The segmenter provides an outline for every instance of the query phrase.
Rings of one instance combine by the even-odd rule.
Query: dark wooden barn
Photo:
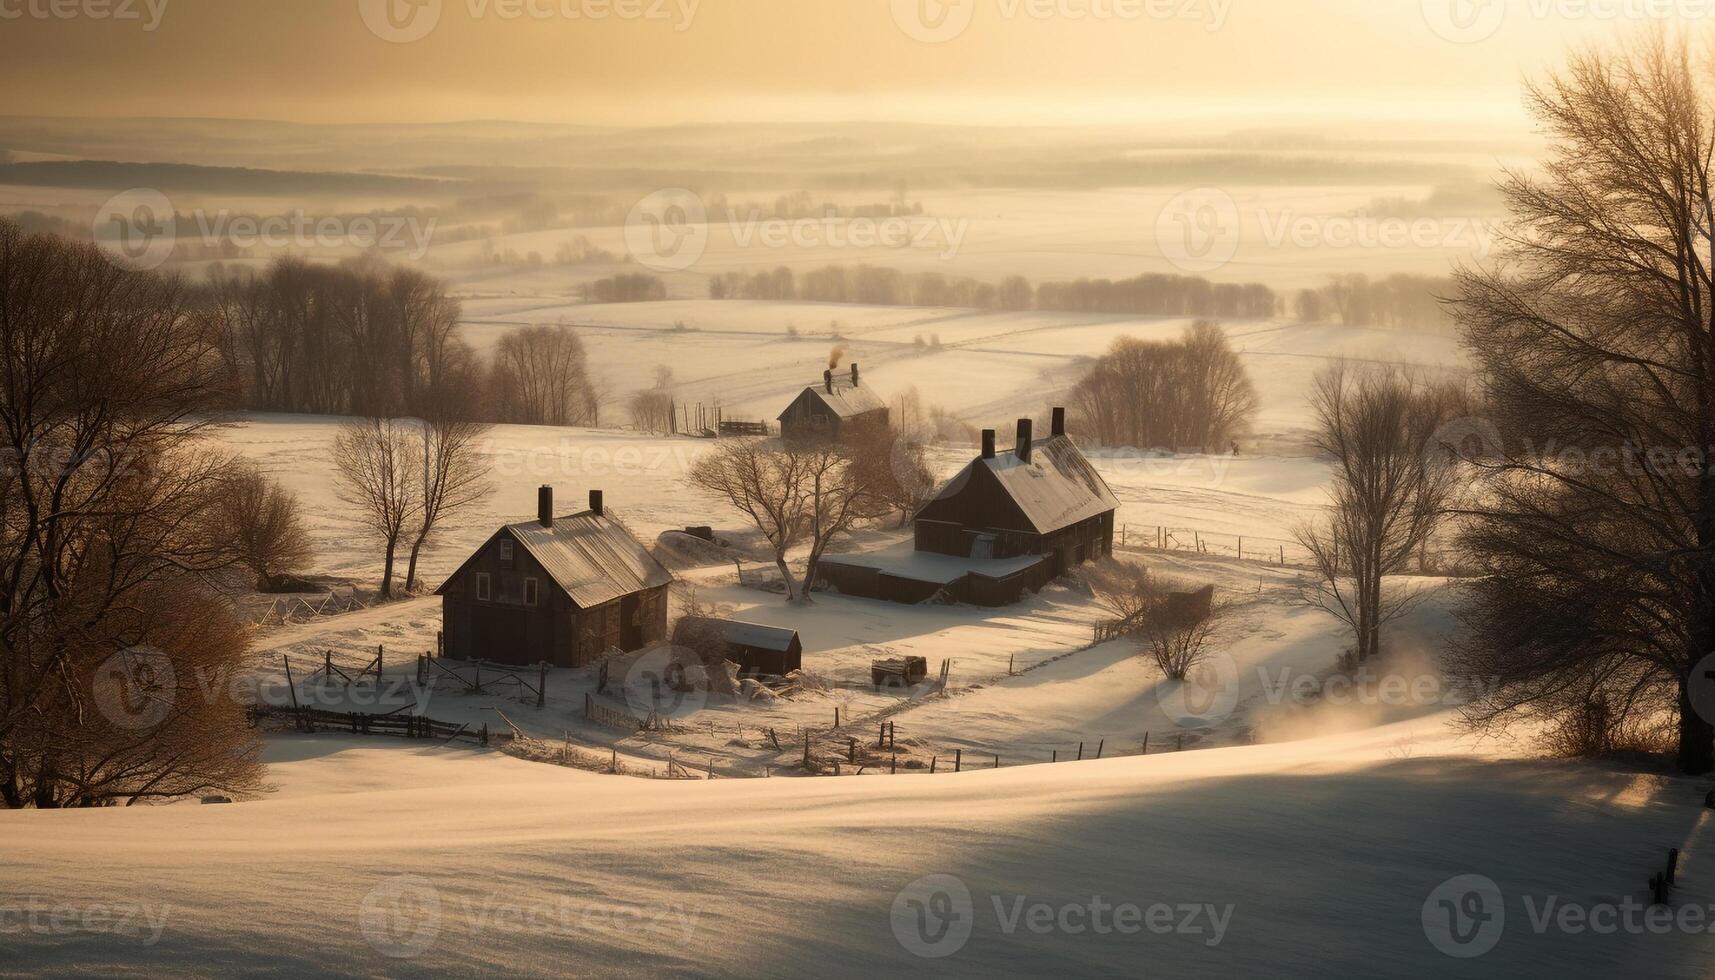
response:
[[[743,622],[702,617],[685,617],[677,625],[674,643],[694,648],[709,661],[718,655],[739,666],[739,677],[780,677],[802,668],[802,644],[798,633],[794,630]],[[710,638],[718,639],[719,653],[711,649]]]
[[[515,665],[546,663],[560,667],[579,667],[593,662],[610,650],[633,651],[666,638],[670,575],[626,529],[605,512],[601,491],[591,491],[589,510],[569,516],[554,517],[553,489],[540,489],[538,520],[502,527],[441,586],[445,656]]]
[[[1003,606],[1018,601],[1025,592],[1038,590],[1076,565],[1111,554],[1118,501],[1099,474],[1066,434],[1064,409],[1054,409],[1051,438],[1035,445],[1031,420],[1020,420],[1016,448],[1005,454],[996,453],[994,430],[984,431],[982,454],[943,487],[916,515],[914,542],[876,553],[831,556],[822,560],[818,582],[848,595],[914,603],[941,598],[987,606]]]
[[[863,431],[885,430],[890,422],[889,408],[881,398],[863,385],[858,365],[852,364],[849,379],[836,376],[832,370],[825,371],[822,385],[806,387],[778,418],[783,438],[790,441],[849,438]]]
[[[1046,558],[1048,578],[1056,578],[1079,564],[1111,554],[1118,501],[1103,479],[1065,432],[1065,411],[1056,407],[1050,438],[1037,445],[1033,439],[1031,420],[1019,420],[1016,445],[1011,453],[996,453],[994,431],[984,431],[982,454],[944,487],[915,517],[916,550],[958,557],[1003,559],[1034,555]]]

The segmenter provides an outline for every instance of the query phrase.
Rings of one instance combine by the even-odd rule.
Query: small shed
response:
[[[858,365],[852,364],[849,378],[837,377],[831,369],[824,373],[823,384],[806,387],[779,417],[782,438],[789,441],[839,440],[863,433],[884,430],[890,425],[890,412],[885,402],[869,388],[863,386]]]
[[[686,617],[680,620],[675,632],[674,643],[695,650],[707,663],[720,656],[739,666],[739,677],[780,677],[802,668],[802,644],[799,634],[794,630],[751,623],[702,617]],[[708,648],[721,645],[721,653]]]

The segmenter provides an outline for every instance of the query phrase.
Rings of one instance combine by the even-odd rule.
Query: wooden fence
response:
[[[256,704],[248,708],[252,726],[263,720],[290,720],[299,731],[308,732],[327,731],[348,731],[353,734],[400,736],[410,739],[436,739],[449,742],[463,738],[487,746],[491,739],[487,723],[475,728],[468,723],[456,724],[407,713],[402,710],[383,714],[350,713],[307,707]],[[506,737],[498,734],[494,738]]]
[[[1308,567],[1310,557],[1295,540],[1204,531],[1193,528],[1121,524],[1119,547],[1133,550],[1189,551],[1201,554],[1228,556],[1284,567]]]
[[[368,604],[354,594],[343,596],[331,590],[327,596],[312,601],[301,596],[276,597],[254,624],[259,627],[307,622],[317,618],[336,615],[369,608]]]

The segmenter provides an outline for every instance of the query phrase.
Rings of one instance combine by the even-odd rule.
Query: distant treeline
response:
[[[1401,274],[1374,281],[1361,273],[1333,276],[1326,285],[1314,290],[1301,290],[1293,296],[1289,314],[1304,322],[1335,322],[1345,325],[1377,327],[1437,333],[1451,332],[1456,328],[1442,297],[1456,295],[1456,286],[1452,279]]]
[[[329,266],[285,257],[261,272],[213,266],[200,303],[215,323],[230,402],[233,408],[292,413],[454,419],[552,425],[593,425],[598,421],[598,400],[589,378],[583,346],[570,327],[545,325],[521,326],[502,337],[489,358],[480,357],[456,335],[462,310],[441,281],[417,271],[364,260]]]
[[[853,304],[1163,316],[1250,318],[1290,316],[1303,320],[1437,332],[1450,328],[1440,297],[1451,291],[1451,280],[1400,274],[1376,281],[1360,274],[1334,276],[1325,286],[1284,295],[1263,284],[1218,283],[1194,276],[1147,274],[1124,280],[1090,279],[1034,284],[1022,276],[1010,276],[997,283],[935,273],[906,273],[896,269],[862,265],[854,267],[830,266],[801,273],[784,266],[750,273],[728,272],[711,278],[708,289],[710,299],[787,300]]]

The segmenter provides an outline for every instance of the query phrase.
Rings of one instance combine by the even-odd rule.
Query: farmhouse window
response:
[[[539,588],[538,583],[538,579],[534,577],[527,577],[524,581],[524,601],[525,605],[534,607],[538,604]]]
[[[491,579],[489,573],[476,573],[476,596],[479,601],[491,601],[492,597]]]
[[[504,540],[500,542],[500,557],[502,562],[510,565],[514,558],[514,543],[510,540]]]

